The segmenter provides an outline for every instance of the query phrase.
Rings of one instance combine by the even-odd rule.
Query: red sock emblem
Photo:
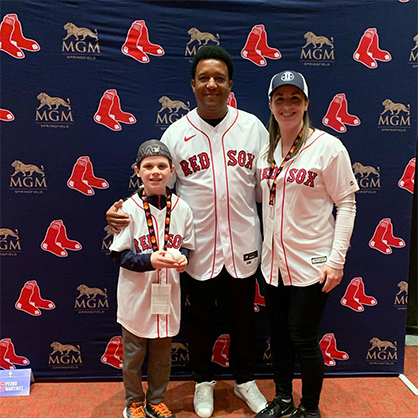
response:
[[[414,189],[415,175],[416,158],[412,158],[409,162],[405,169],[401,179],[400,179],[398,183],[399,187],[408,191],[413,194],[414,193]]]
[[[11,39],[12,43],[16,45],[20,48],[33,52],[36,52],[40,50],[39,44],[35,41],[24,37],[22,31],[22,27],[17,15],[15,14],[8,14],[9,17],[14,20],[14,30],[12,34]]]
[[[384,254],[388,255],[392,253],[391,247],[400,248],[404,247],[406,245],[404,240],[393,235],[393,226],[390,218],[383,218],[379,223],[372,238],[369,243],[369,246],[376,249]]]
[[[141,33],[138,39],[137,43],[137,47],[141,50],[147,54],[150,54],[156,56],[161,56],[165,54],[165,52],[163,48],[159,45],[151,43],[149,40],[148,28],[143,20],[140,20],[139,23],[142,27]]]
[[[345,293],[340,302],[342,305],[348,307],[356,312],[363,312],[364,308],[360,302],[356,299],[356,295],[358,291],[359,287],[359,282],[353,279],[348,286]]]
[[[368,50],[369,55],[371,54],[372,57],[376,60],[382,61],[385,62],[389,61],[392,59],[391,54],[387,51],[383,50],[379,48],[379,40],[376,28],[373,28],[369,29],[373,35],[372,40],[372,41]]]
[[[347,360],[349,359],[349,355],[345,351],[341,351],[337,349],[335,337],[333,333],[326,333],[321,340],[320,344],[321,350],[325,353],[324,356],[325,359],[325,355],[333,359],[342,360]],[[334,364],[335,366],[335,362],[334,360]],[[326,361],[325,364],[327,364]],[[322,347],[321,345],[322,342]]]
[[[12,35],[14,31],[14,27],[15,21],[10,15],[5,15],[0,26],[0,50],[5,52],[15,58],[19,59],[23,59],[25,56],[24,52],[12,42]]]
[[[341,121],[343,124],[347,124],[353,126],[358,126],[360,123],[360,119],[356,116],[352,115],[348,113],[348,105],[345,94],[344,93],[340,93],[335,96],[335,97],[339,96],[338,97],[342,98],[341,105],[337,114],[337,119]]]
[[[91,196],[95,194],[94,190],[83,180],[87,167],[87,161],[83,159],[79,158],[73,167],[72,174],[67,182],[67,186],[72,189],[76,190],[84,194],[84,195]]]
[[[112,90],[107,90],[108,93],[113,95],[113,102],[111,107],[109,111],[109,115],[117,121],[122,123],[131,124],[136,123],[136,119],[134,115],[130,113],[124,112],[122,110],[120,104],[120,99],[115,89],[110,89]]]
[[[33,316],[37,316],[41,315],[41,311],[35,306],[31,300],[34,288],[34,284],[27,282],[22,289],[18,300],[15,304],[16,309],[23,311]]]
[[[237,101],[233,92],[230,92],[227,100],[227,104],[232,107],[237,108]]]
[[[27,282],[33,284],[33,292],[30,301],[30,303],[38,308],[49,310],[55,309],[55,305],[51,300],[43,299],[40,294],[40,289],[36,281],[32,280]]]
[[[265,298],[261,295],[260,290],[260,288],[258,283],[256,280],[256,287],[254,305],[254,310],[255,312],[259,312],[260,310],[259,306],[265,306]]]
[[[10,338],[5,338],[0,341],[0,360],[3,359],[10,363],[25,366],[31,363],[30,362],[26,357],[16,355],[15,350],[13,343]]]
[[[123,346],[122,337],[116,336],[111,338],[111,339],[107,345],[105,352],[101,358],[102,363],[107,364],[118,369],[123,369],[122,353],[123,355]]]
[[[8,370],[17,368],[10,362],[10,360],[6,357],[6,353],[8,350],[9,342],[4,339],[3,338],[0,342],[0,368]]]
[[[257,52],[257,46],[260,40],[261,34],[261,28],[253,27],[250,33],[247,38],[247,42],[241,52],[242,57],[251,61],[255,64],[259,66],[266,66],[267,63],[263,56]]]
[[[86,168],[82,179],[83,183],[87,184],[91,187],[102,189],[105,189],[109,187],[109,184],[105,179],[94,176],[93,167],[89,157],[88,156],[84,156],[79,158],[79,160],[82,160],[86,162]]]
[[[335,360],[329,355],[327,351],[329,346],[330,342],[328,338],[325,338],[327,334],[320,340],[320,341],[319,345],[323,355],[324,359],[324,364],[328,366],[335,366],[336,364]]]
[[[255,25],[255,27],[261,30],[260,37],[258,44],[256,46],[256,50],[261,56],[266,57],[272,59],[280,59],[282,55],[278,49],[269,47],[267,43],[267,33],[266,33],[264,25],[260,24],[259,25]]]
[[[13,121],[15,118],[12,112],[8,111],[10,110],[2,109],[0,107],[0,120],[5,121]]]
[[[108,90],[103,94],[103,95],[100,101],[98,109],[94,116],[95,122],[102,124],[108,128],[114,131],[120,131],[122,128],[120,124],[110,115],[110,109],[112,108],[113,104],[114,97],[114,93]]]
[[[212,356],[211,361],[220,365],[223,367],[229,367],[229,356],[230,338],[229,334],[221,334],[216,341],[212,350]]]
[[[336,131],[342,133],[346,132],[346,128],[345,126],[338,117],[338,114],[342,105],[343,100],[341,96],[334,96],[334,97],[329,106],[327,112],[322,121],[323,124],[330,127]]]

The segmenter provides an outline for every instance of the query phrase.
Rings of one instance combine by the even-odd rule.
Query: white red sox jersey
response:
[[[258,167],[262,191],[264,236],[261,269],[267,283],[277,286],[279,268],[284,285],[307,286],[319,281],[322,269],[330,256],[334,235],[334,218],[333,213],[334,202],[338,202],[348,195],[358,190],[357,182],[353,173],[348,152],[339,139],[320,130],[315,130],[297,155],[287,161],[277,179],[277,188],[275,202],[271,213],[269,202],[271,185],[277,174],[277,168],[272,170],[271,179],[267,182],[270,171],[270,165],[267,161],[267,146],[261,151]],[[275,164],[280,166],[284,158],[281,152],[280,141],[274,153]],[[274,221],[268,221],[271,216]]]
[[[179,332],[181,310],[179,273],[174,269],[161,269],[140,273],[120,267],[117,291],[117,322],[134,335],[145,338],[161,338],[174,336]],[[119,233],[115,234],[110,250],[115,251],[131,250],[137,253],[153,252],[152,248],[142,199],[136,194],[123,203],[121,211],[129,215],[130,224]],[[167,247],[180,249],[182,247],[192,250],[194,249],[194,233],[192,212],[188,205],[172,193],[172,209]],[[171,284],[171,313],[167,315],[151,314],[151,289],[152,283]],[[159,249],[163,249],[166,208],[160,210],[150,205],[151,214]]]
[[[214,128],[198,116],[196,108],[169,127],[161,139],[171,150],[175,172],[171,180],[171,187],[176,181],[176,193],[189,204],[193,212],[196,238],[196,250],[190,257],[189,264],[186,271],[196,280],[208,280],[218,275],[224,265],[231,276],[237,278],[249,277],[256,271],[261,255],[261,235],[256,203],[256,166],[259,152],[268,139],[268,132],[259,120],[253,115],[229,106],[227,116]]]

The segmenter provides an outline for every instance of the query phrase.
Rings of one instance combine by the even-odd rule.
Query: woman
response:
[[[268,92],[271,114],[268,143],[261,152],[258,166],[262,191],[264,235],[261,270],[265,279],[264,292],[271,331],[271,341],[276,397],[266,408],[257,414],[255,418],[290,417],[294,418],[313,417],[322,417],[318,407],[324,372],[324,363],[317,336],[329,292],[341,282],[346,253],[354,224],[355,212],[355,193],[358,189],[347,151],[339,139],[310,126],[308,112],[308,89],[304,76],[294,71],[283,71],[272,78]],[[292,397],[293,368],[295,360],[299,362],[302,381],[302,396],[300,406],[296,409]],[[338,208],[335,220],[333,214],[334,205]]]

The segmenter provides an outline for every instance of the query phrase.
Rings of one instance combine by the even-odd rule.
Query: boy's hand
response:
[[[156,269],[171,268],[175,268],[178,263],[171,257],[170,256],[166,256],[167,252],[163,250],[159,250],[152,253],[151,258],[151,262],[152,266]]]
[[[120,200],[116,202],[110,207],[106,213],[106,219],[109,225],[117,232],[119,232],[125,227],[129,224],[129,216],[123,213],[119,213],[118,210],[122,207],[123,201],[121,198]]]
[[[180,273],[184,272],[187,266],[188,262],[186,256],[182,255],[182,257],[178,260],[176,268],[176,271]]]

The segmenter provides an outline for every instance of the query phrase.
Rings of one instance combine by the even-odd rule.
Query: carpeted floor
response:
[[[413,389],[418,387],[418,346],[406,346],[405,376],[413,384],[412,390],[398,377],[366,377],[326,378],[325,381],[320,405],[323,418],[418,418],[418,395],[413,393]],[[29,396],[0,398],[0,418],[121,418],[124,407],[124,391],[122,382],[82,382],[60,383],[34,383]],[[244,403],[233,394],[233,381],[218,381],[215,390],[215,410],[213,418],[241,418],[254,417],[254,415]],[[197,418],[193,411],[193,399],[194,383],[189,381],[174,381],[169,384],[166,399],[166,403],[178,418]],[[270,401],[274,394],[272,380],[259,380],[258,383],[261,390]],[[296,379],[294,387],[295,403],[299,401],[301,393],[301,379]]]

